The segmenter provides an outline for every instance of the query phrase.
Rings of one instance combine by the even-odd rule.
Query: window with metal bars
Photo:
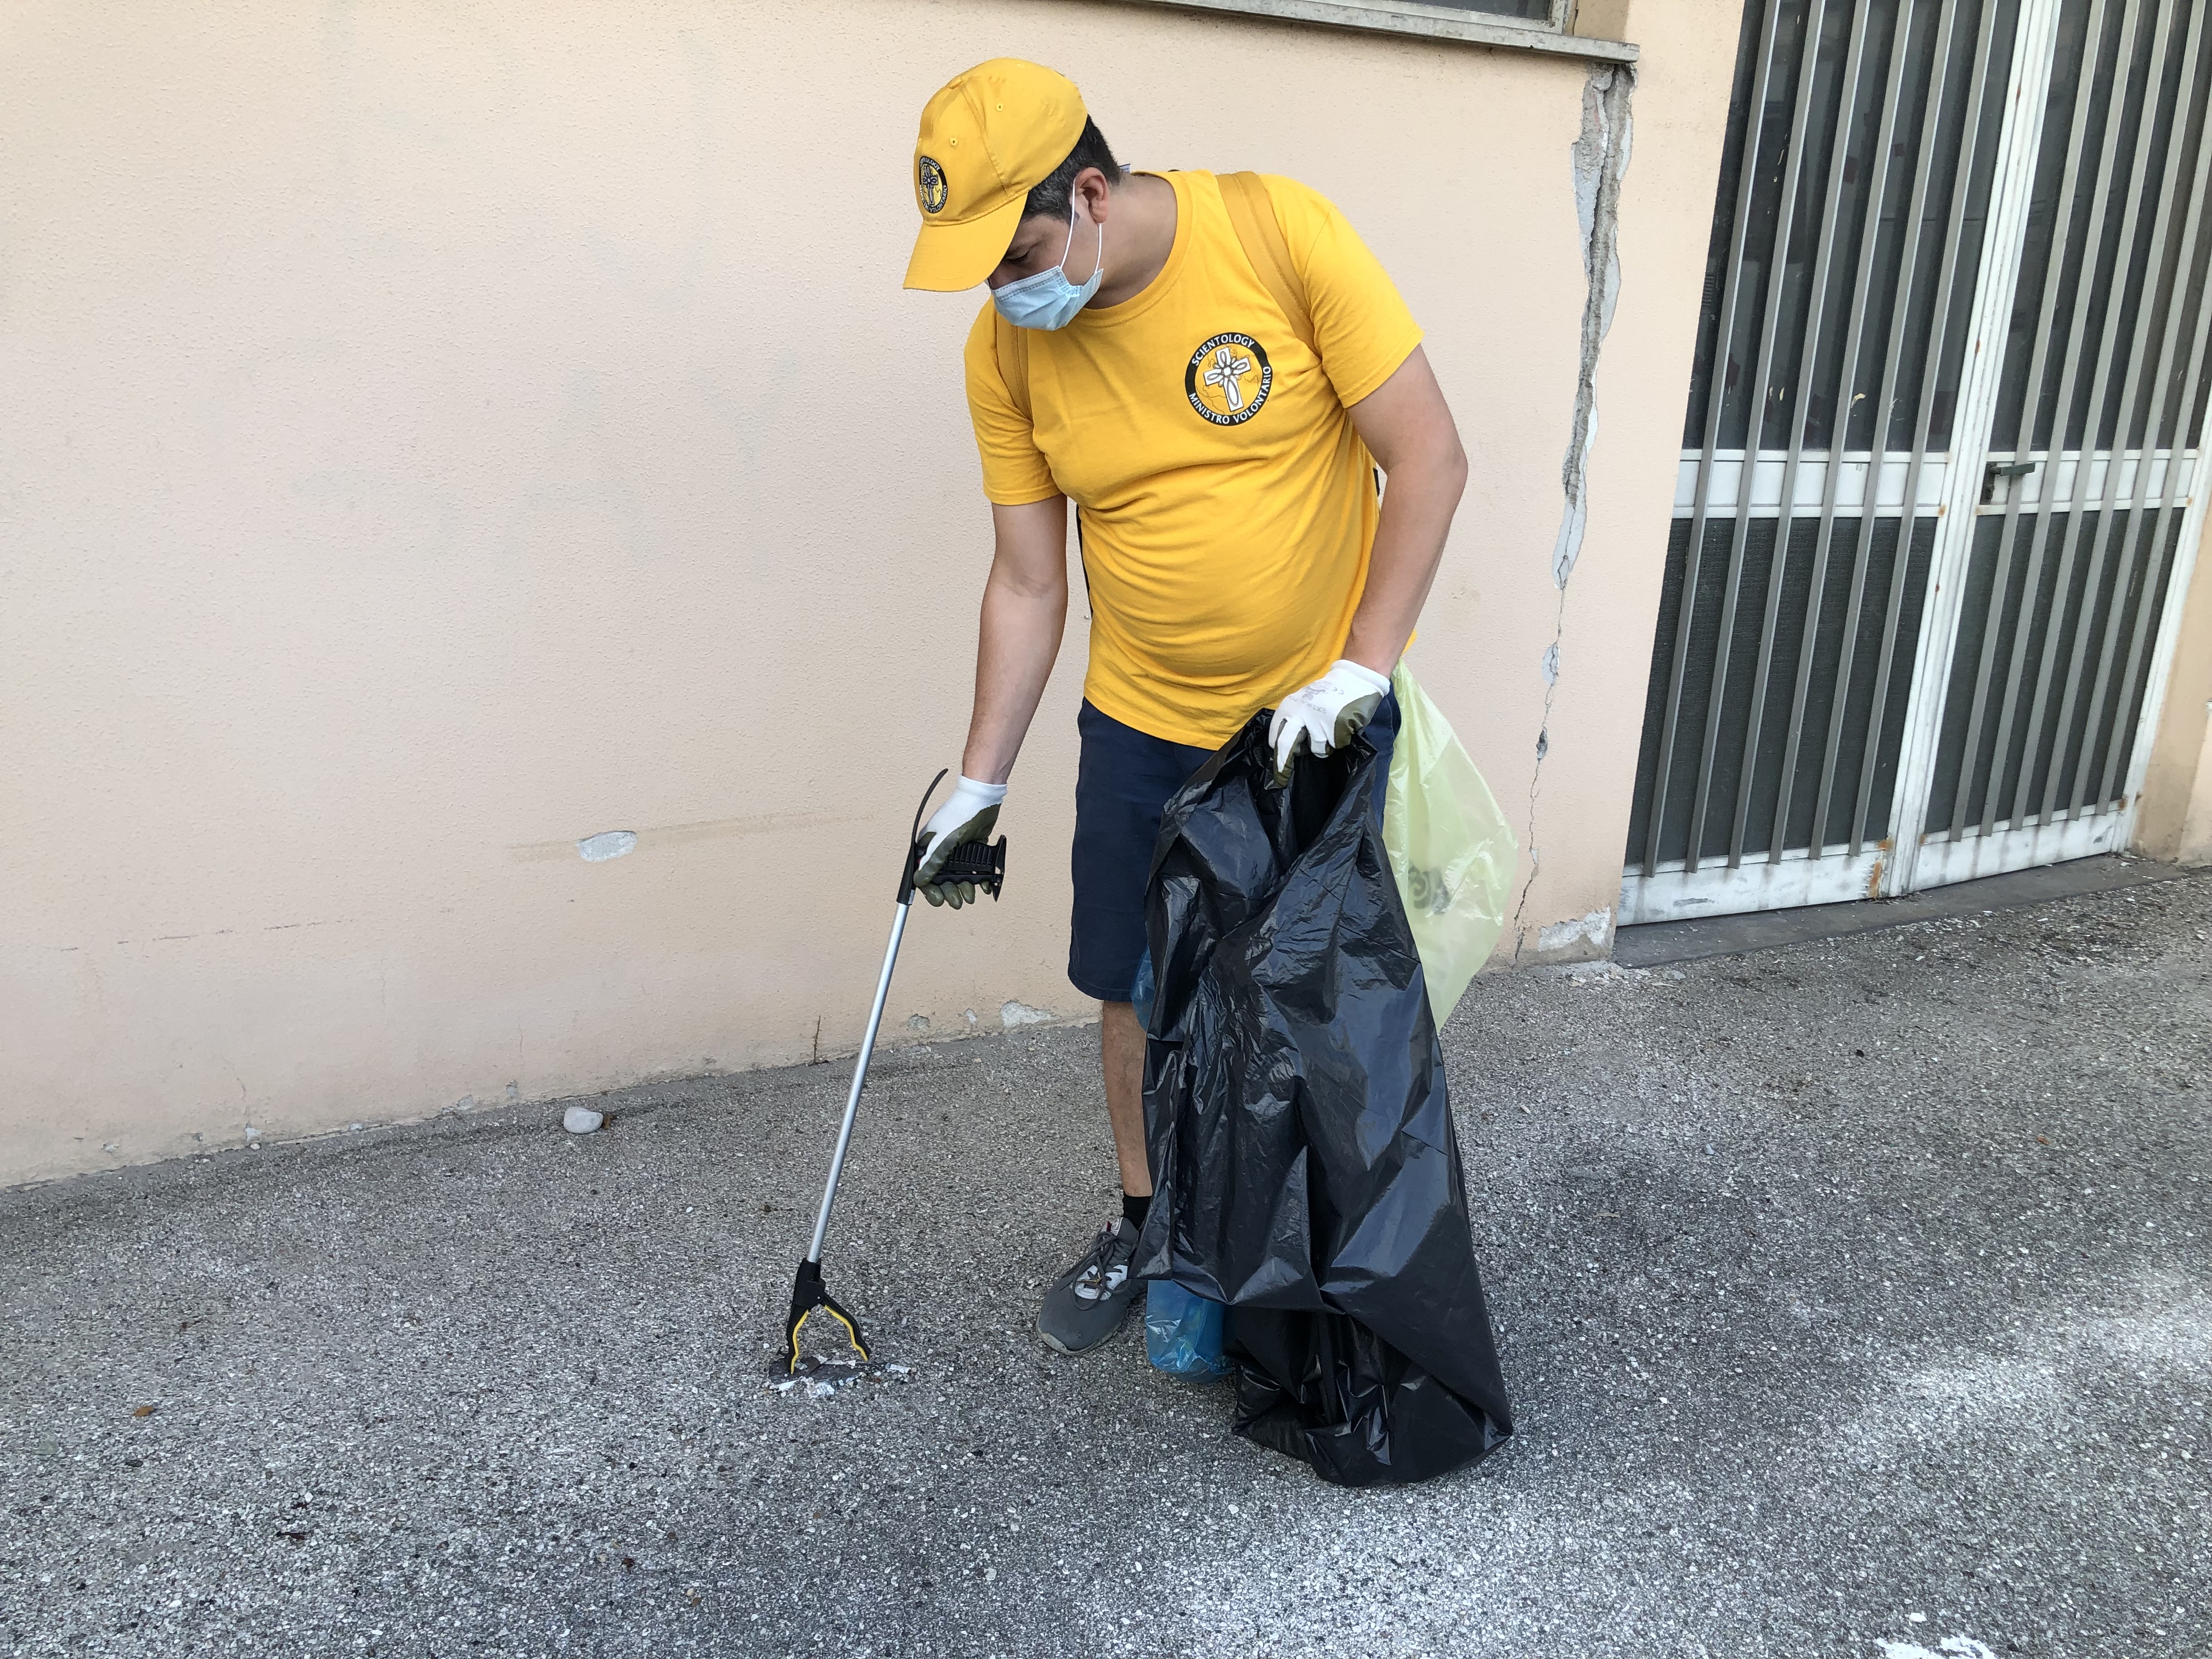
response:
[[[2002,104],[2020,0],[1772,0],[1747,7],[1685,427],[1685,479],[1655,653],[1627,854],[1632,867],[1654,870],[1857,845],[1887,834],[1935,525],[1925,461],[1950,446]]]

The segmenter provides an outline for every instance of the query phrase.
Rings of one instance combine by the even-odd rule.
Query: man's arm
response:
[[[1366,580],[1344,651],[1344,657],[1386,678],[1392,672],[1417,622],[1438,566],[1448,531],[1468,477],[1468,463],[1450,412],[1423,350],[1418,347],[1388,380],[1348,410],[1352,422],[1389,479]]]
[[[961,769],[964,776],[986,784],[1006,782],[1043,691],[1061,642],[1068,599],[1066,562],[1066,498],[1057,496],[1015,507],[994,505],[994,558],[981,603],[973,714]]]

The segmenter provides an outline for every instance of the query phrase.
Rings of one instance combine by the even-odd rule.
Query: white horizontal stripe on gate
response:
[[[1723,518],[1739,517],[1747,463],[1744,451],[1715,451],[1707,498],[1710,514]],[[1750,516],[1778,516],[1789,451],[1763,450],[1751,468]],[[1808,452],[1800,458],[1793,486],[1793,517],[1820,514],[1826,501],[1831,459],[1826,453]],[[1834,511],[1841,516],[1858,516],[1863,511],[1869,474],[1875,472],[1872,453],[1846,452],[1840,464]],[[1912,453],[1891,452],[1882,457],[1875,488],[1875,516],[1901,516]],[[1948,457],[1932,453],[1924,459],[1917,489],[1920,514],[1933,516],[1943,497]],[[1698,452],[1684,452],[1679,465],[1674,517],[1693,516],[1700,458]]]
[[[2166,501],[2170,483],[2177,501],[2185,501],[2196,484],[2197,452],[2163,450],[2062,452],[2054,463],[2047,452],[2031,451],[2021,456],[1992,452],[1988,459],[1992,465],[2012,465],[2018,459],[2036,463],[2035,471],[2015,481],[1997,480],[1991,504],[2000,511],[2007,505],[2007,486],[2016,491],[2022,510],[2050,505],[2069,509],[2077,501],[2087,506],[2158,507]]]
[[[1620,926],[1687,919],[1691,917],[1850,901],[1875,896],[1888,855],[1888,842],[1863,845],[1858,855],[1852,856],[1846,843],[1834,844],[1816,860],[1802,849],[1787,850],[1780,860],[1770,862],[1764,854],[1747,854],[1741,866],[1729,867],[1724,854],[1705,860],[1696,872],[1685,872],[1680,860],[1666,861],[1649,877],[1632,867],[1624,878],[1618,921]]]
[[[1926,888],[2127,849],[2133,823],[2129,802],[2086,805],[2078,818],[2059,815],[2052,821],[2016,830],[2004,822],[1988,833],[1972,830],[1954,842],[1947,830],[1926,834],[1915,866],[1916,886]]]

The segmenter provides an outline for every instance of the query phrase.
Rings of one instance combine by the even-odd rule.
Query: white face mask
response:
[[[1017,326],[1055,331],[1069,323],[1098,291],[1103,276],[1103,222],[1097,226],[1097,257],[1092,275],[1080,287],[1068,281],[1064,270],[1068,252],[1072,252],[1077,220],[1071,204],[1070,236],[1061,260],[1056,267],[1006,284],[993,292],[993,301],[999,313]]]

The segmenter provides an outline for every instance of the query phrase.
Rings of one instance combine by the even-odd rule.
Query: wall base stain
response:
[[[1536,950],[1538,958],[1547,961],[1584,960],[1609,954],[1613,928],[1613,910],[1609,907],[1597,908],[1578,917],[1547,925],[1539,932]]]

